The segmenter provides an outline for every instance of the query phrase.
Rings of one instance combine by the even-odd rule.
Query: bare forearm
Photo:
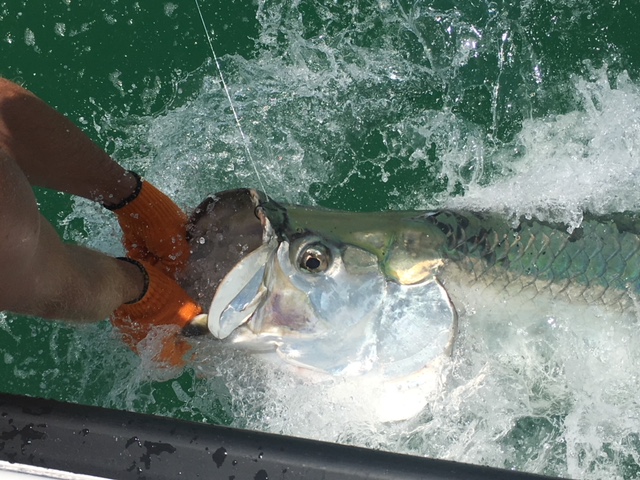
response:
[[[117,260],[102,253],[81,246],[64,244],[59,239],[54,229],[42,218],[38,244],[35,253],[29,258],[24,258],[22,265],[17,266],[13,278],[9,278],[10,285],[5,285],[0,296],[0,308],[23,314],[46,318],[85,322],[98,321],[109,317],[121,304],[137,299],[144,290],[144,278],[142,272],[135,265]]]
[[[64,245],[68,252],[64,264],[60,266],[68,271],[64,278],[41,278],[43,284],[48,281],[50,289],[53,281],[54,288],[49,291],[49,296],[41,295],[39,304],[30,306],[32,311],[27,313],[51,319],[60,319],[83,322],[99,321],[107,318],[123,303],[138,299],[143,292],[144,280],[142,273],[135,265],[123,262],[95,251],[80,246]]]
[[[0,148],[5,150],[16,162],[25,174],[31,184],[57,190],[95,200],[116,204],[132,192],[136,184],[135,179],[113,160],[70,121],[32,94],[13,83],[0,78]]]

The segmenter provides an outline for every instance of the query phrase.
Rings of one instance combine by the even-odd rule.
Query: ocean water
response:
[[[359,211],[448,207],[489,208],[512,216],[529,215],[566,223],[568,230],[579,225],[585,210],[601,213],[640,209],[637,179],[640,172],[640,42],[637,35],[640,7],[637,2],[582,0],[500,2],[478,1],[269,1],[201,2],[203,15],[247,141],[243,142],[222,85],[194,2],[109,2],[106,6],[64,0],[44,6],[13,0],[0,3],[0,74],[25,85],[71,118],[121,163],[140,172],[190,210],[208,193],[235,187],[258,187],[279,200]],[[525,315],[506,324],[487,322],[464,326],[449,367],[449,381],[418,417],[405,422],[378,424],[350,384],[309,385],[243,354],[200,339],[195,342],[196,360],[184,371],[161,370],[123,347],[107,322],[80,328],[4,314],[0,315],[1,374],[5,391],[230,425],[572,478],[636,478],[640,473],[640,368],[638,324],[610,316],[597,323],[562,317],[549,322]],[[113,254],[122,254],[118,231],[111,215],[90,203],[39,190],[41,208],[68,241],[82,243]]]

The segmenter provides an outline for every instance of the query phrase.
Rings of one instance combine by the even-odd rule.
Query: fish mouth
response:
[[[178,282],[195,301],[204,306],[210,305],[223,280],[240,263],[263,245],[267,220],[258,207],[262,203],[266,201],[266,195],[254,189],[236,189],[215,194],[204,199],[193,212],[187,225],[187,236],[190,247],[190,258],[184,271],[179,274]],[[205,333],[206,327],[201,316],[188,327],[185,333],[189,335]]]
[[[188,222],[187,231],[191,254],[187,267],[179,276],[178,283],[202,306],[210,305],[209,315],[200,315],[182,332],[190,336],[211,332],[216,338],[224,339],[234,330],[247,321],[258,305],[261,298],[261,280],[270,257],[277,247],[279,241],[288,235],[286,209],[267,197],[264,193],[254,189],[236,189],[215,194],[204,199],[193,212]]]

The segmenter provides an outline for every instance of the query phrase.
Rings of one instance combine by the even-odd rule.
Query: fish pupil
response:
[[[310,270],[315,270],[319,268],[321,263],[319,259],[315,257],[308,257],[305,263],[306,268]]]
[[[326,246],[316,242],[317,243],[308,243],[301,248],[296,250],[298,253],[296,262],[299,269],[314,274],[323,272],[328,269],[331,261],[331,256],[330,252]]]

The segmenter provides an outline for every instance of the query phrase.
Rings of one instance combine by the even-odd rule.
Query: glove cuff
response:
[[[130,196],[129,196],[116,205],[109,205],[102,204],[104,208],[111,211],[115,211],[120,209],[126,206],[133,201],[138,197],[142,189],[142,180],[140,175],[133,171],[129,170],[127,172],[133,176],[136,180],[136,187]]]
[[[128,257],[116,257],[116,259],[121,261],[135,265],[139,268],[143,276],[143,288],[141,293],[138,298],[131,301],[125,303],[124,305],[134,304],[142,300],[147,293],[149,286],[150,281],[148,272],[146,268],[138,261]]]
[[[151,183],[145,181],[140,183],[140,188],[126,200],[122,202],[115,212],[122,226],[122,221],[126,224],[132,223],[137,224],[143,222],[149,225],[163,225],[169,219],[176,219],[183,225],[186,235],[186,225],[188,221],[187,215],[171,200]]]

